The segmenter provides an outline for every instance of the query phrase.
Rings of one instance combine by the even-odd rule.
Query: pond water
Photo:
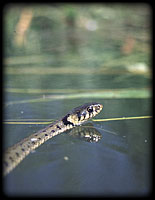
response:
[[[97,142],[89,142],[81,138],[73,137],[68,131],[49,140],[24,159],[12,172],[5,177],[4,188],[6,195],[13,196],[38,196],[43,195],[47,196],[54,195],[106,195],[147,195],[150,190],[150,155],[151,137],[150,133],[151,119],[138,119],[136,120],[113,121],[101,122],[91,122],[94,127],[103,137]],[[5,119],[19,119],[20,122],[23,119],[28,119],[28,121],[33,121],[33,119],[45,119],[49,120],[58,119],[63,116],[74,107],[81,105],[92,100],[104,104],[103,111],[95,117],[97,119],[130,116],[139,116],[150,115],[150,99],[99,99],[95,98],[89,99],[63,99],[39,102],[20,102],[20,100],[32,98],[32,95],[14,94],[12,95],[8,94],[5,99],[11,99],[13,103],[17,98],[20,103],[10,104],[6,106]],[[45,124],[27,124],[8,124],[4,126],[5,140],[5,149],[9,146],[11,146],[26,137],[46,126]],[[38,97],[33,94],[35,100]]]

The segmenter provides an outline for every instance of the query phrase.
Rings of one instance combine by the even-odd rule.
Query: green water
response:
[[[149,193],[150,183],[150,153],[151,137],[150,133],[151,119],[140,119],[134,120],[103,122],[93,122],[94,126],[102,135],[102,139],[96,143],[91,143],[72,137],[65,133],[55,137],[48,141],[37,149],[27,157],[6,177],[5,186],[5,192],[10,195],[65,195],[109,195],[112,193],[115,195],[131,195],[138,194],[140,195]],[[31,103],[18,105],[8,106],[8,118],[27,119],[57,119],[69,111],[69,109],[89,101],[89,99],[80,100],[62,100],[43,103]],[[103,100],[99,99],[93,99],[104,105],[104,110],[95,118],[106,118],[126,116],[141,116],[150,114],[150,109],[147,105],[151,104],[149,99],[107,99]],[[5,125],[5,130],[6,146],[10,146],[47,125],[35,125]],[[65,156],[69,160],[64,160]]]

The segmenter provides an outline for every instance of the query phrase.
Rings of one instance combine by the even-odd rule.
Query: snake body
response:
[[[25,138],[13,146],[8,148],[6,151],[4,155],[4,175],[8,174],[8,173],[16,167],[30,152],[38,147],[46,141],[51,138],[76,126],[80,125],[84,122],[98,114],[102,109],[104,105],[97,103],[88,103],[74,109],[71,111],[69,113],[59,120],[52,123],[43,129],[33,134],[26,138]]]

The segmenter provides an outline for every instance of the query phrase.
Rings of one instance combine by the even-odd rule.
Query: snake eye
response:
[[[100,105],[98,105],[97,108],[100,109]]]
[[[93,112],[93,107],[91,106],[90,105],[87,109],[87,110],[89,113]]]

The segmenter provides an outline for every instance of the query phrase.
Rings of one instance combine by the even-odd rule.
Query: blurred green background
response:
[[[96,101],[104,105],[103,112],[95,118],[105,118],[141,116],[151,115],[151,81],[152,77],[151,66],[151,8],[148,4],[138,3],[131,4],[127,3],[81,4],[8,4],[3,9],[3,18],[4,74],[4,121],[36,121],[35,125],[4,124],[4,149],[5,149],[45,126],[36,124],[40,120],[58,119],[74,107],[92,101]],[[92,144],[72,139],[66,135],[61,135],[48,141],[32,154],[25,159],[18,167],[7,176],[4,189],[7,195],[54,195],[58,194],[87,195],[91,194],[116,195],[146,195],[150,190],[150,130],[151,119],[141,119],[116,122],[93,122],[94,126],[99,129],[104,138],[98,143]],[[68,166],[62,157],[67,155],[69,159]],[[111,131],[118,134],[113,135],[105,131]],[[35,169],[34,158],[38,164]]]
[[[4,62],[6,66],[5,71],[9,78],[6,82],[5,87],[7,92],[26,92],[22,89],[26,89],[30,93],[43,92],[39,89],[59,89],[55,92],[63,92],[60,89],[68,90],[72,93],[76,89],[81,89],[85,92],[90,91],[85,89],[102,89],[102,92],[107,92],[103,89],[125,88],[129,95],[134,98],[140,95],[143,97],[150,97],[149,88],[150,90],[151,66],[151,50],[150,46],[151,40],[151,12],[150,7],[146,4],[56,4],[38,5],[8,5],[4,10],[4,39],[5,55]],[[136,93],[132,94],[130,88],[135,89]],[[15,79],[11,81],[12,74]],[[20,85],[17,87],[17,81]],[[44,92],[53,92],[48,90]],[[51,77],[49,81],[49,74]],[[106,97],[107,93],[103,95]]]

